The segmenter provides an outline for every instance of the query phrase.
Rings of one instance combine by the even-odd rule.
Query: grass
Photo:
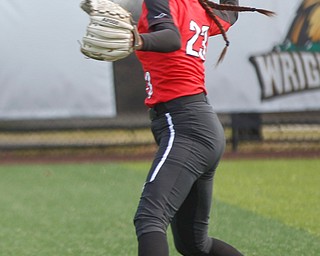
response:
[[[15,165],[0,165],[0,251],[2,256],[86,256],[110,255],[115,256],[136,255],[137,245],[132,221],[145,177],[150,163],[140,162],[131,163],[61,164]],[[318,256],[320,251],[320,206],[319,202],[320,160],[310,159],[306,160],[224,160],[217,173],[215,183],[215,199],[212,211],[210,230],[211,235],[231,243],[249,256],[285,256]],[[171,255],[176,256],[172,241],[172,237],[169,231],[168,237]]]
[[[223,162],[222,167],[224,170],[218,173],[217,177],[224,187],[218,186],[217,193],[219,199],[230,204],[246,209],[263,216],[273,218],[293,227],[303,228],[314,235],[320,234],[320,191],[319,187],[320,183],[320,161],[315,159],[309,159],[307,160],[281,160],[259,161],[250,161],[248,166],[248,161],[227,162]],[[233,189],[225,189],[225,187]],[[237,193],[236,197],[233,195]]]

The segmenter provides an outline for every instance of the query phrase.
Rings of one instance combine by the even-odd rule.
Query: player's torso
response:
[[[165,102],[174,98],[199,93],[205,91],[204,82],[204,62],[206,57],[207,45],[209,35],[218,33],[216,26],[212,26],[213,22],[199,3],[198,0],[165,0],[168,5],[175,24],[179,30],[181,35],[181,49],[170,53],[162,53],[138,51],[137,55],[143,66],[145,73],[145,78],[147,85],[147,90],[148,96],[145,103],[150,106],[160,102]],[[140,33],[148,33],[148,18],[147,20],[148,10],[144,4],[138,26]],[[165,15],[163,12],[158,15]]]

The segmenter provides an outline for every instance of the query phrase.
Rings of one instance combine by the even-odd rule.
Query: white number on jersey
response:
[[[194,32],[194,35],[188,40],[186,48],[186,52],[187,54],[192,56],[199,57],[203,60],[205,60],[205,57],[207,48],[208,34],[209,26],[205,26],[205,25],[200,28],[200,27],[195,21],[191,20],[190,25],[190,30]],[[199,49],[194,49],[195,44],[199,39],[200,37],[202,41],[201,48]]]
[[[152,96],[153,92],[153,87],[151,81],[151,76],[149,72],[146,72],[145,75],[145,80],[147,84],[146,86],[146,90],[148,97],[149,100]]]

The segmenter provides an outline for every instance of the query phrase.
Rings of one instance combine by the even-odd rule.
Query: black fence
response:
[[[140,114],[120,115],[116,118],[94,119],[90,118],[80,119],[40,120],[0,121],[0,158],[4,159],[9,156],[16,155],[24,156],[47,155],[58,155],[65,154],[69,156],[81,154],[86,155],[89,151],[91,155],[126,156],[129,152],[130,156],[149,155],[153,153],[156,147],[149,127],[150,123],[147,112]],[[273,113],[244,113],[218,114],[225,130],[227,145],[226,151],[232,153],[250,153],[265,152],[269,153],[290,152],[311,153],[320,157],[320,112],[316,111],[308,112]]]

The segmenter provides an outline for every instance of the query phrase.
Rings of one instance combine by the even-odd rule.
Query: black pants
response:
[[[201,253],[210,251],[212,241],[207,234],[212,195],[214,173],[224,150],[225,144],[224,131],[217,116],[203,94],[199,95],[181,98],[160,106],[153,110],[152,121],[152,131],[159,147],[147,178],[134,221],[138,238],[144,234],[152,232],[160,232],[165,233],[170,222],[176,247],[179,252],[184,255],[206,255]]]

